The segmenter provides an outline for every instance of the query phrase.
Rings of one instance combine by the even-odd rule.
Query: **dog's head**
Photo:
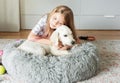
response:
[[[59,41],[62,42],[62,45],[67,45],[71,46],[75,44],[75,38],[74,40],[72,32],[68,26],[63,25],[59,27],[58,27],[52,34],[50,38],[50,39],[52,42],[53,43],[56,45],[60,44],[59,43]]]

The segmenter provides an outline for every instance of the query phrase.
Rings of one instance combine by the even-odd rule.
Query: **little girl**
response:
[[[46,15],[42,17],[32,30],[28,36],[28,40],[29,40],[42,43],[45,44],[49,44],[47,45],[51,44],[50,40],[49,39],[53,31],[58,27],[62,25],[67,25],[71,30],[73,34],[74,39],[75,37],[76,42],[80,40],[76,37],[76,35],[74,22],[74,18],[72,10],[68,7],[63,5],[59,5],[61,6],[58,6],[51,11],[51,12]],[[70,46],[66,46],[62,47],[62,45],[59,45],[59,47],[60,49],[65,50],[71,48]]]

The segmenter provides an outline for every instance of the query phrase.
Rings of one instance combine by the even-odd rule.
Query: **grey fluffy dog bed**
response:
[[[73,50],[71,50],[72,54],[73,55],[61,56],[53,56],[49,54],[48,56],[36,56],[33,54],[18,50],[17,47],[25,40],[20,40],[22,41],[12,43],[7,45],[4,49],[4,54],[2,58],[2,62],[6,69],[9,75],[15,80],[19,82],[21,81],[25,83],[73,83],[79,81],[88,79],[93,76],[96,75],[99,65],[99,58],[97,54],[96,47],[91,43],[84,43],[77,47]]]

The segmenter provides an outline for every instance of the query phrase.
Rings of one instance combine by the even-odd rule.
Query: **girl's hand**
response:
[[[63,47],[62,42],[59,41],[57,48],[60,50],[67,50],[71,48],[73,46],[67,46],[69,45],[64,46]]]
[[[63,46],[58,49],[63,50],[68,50],[73,47],[71,46],[65,45],[67,46]]]

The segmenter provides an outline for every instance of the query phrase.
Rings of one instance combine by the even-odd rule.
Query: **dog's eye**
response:
[[[67,37],[67,35],[64,35],[64,37]]]

